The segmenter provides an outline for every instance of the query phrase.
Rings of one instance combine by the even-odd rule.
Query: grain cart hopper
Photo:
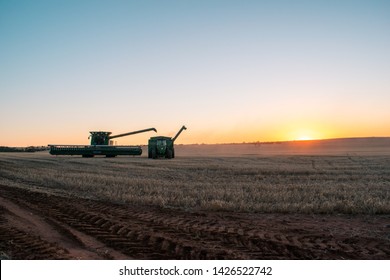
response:
[[[82,157],[93,157],[96,155],[103,155],[107,157],[114,157],[120,155],[142,155],[142,148],[139,146],[123,146],[111,145],[112,143],[111,139],[117,138],[153,130],[153,131],[157,132],[158,131],[154,128],[145,129],[112,136],[110,136],[111,132],[98,131],[94,131],[90,132],[91,145],[49,145],[50,148],[49,153],[53,155],[82,155]]]
[[[164,136],[151,137],[149,140],[148,145],[148,157],[153,159],[160,158],[166,158],[170,159],[175,157],[174,146],[174,142],[178,137],[181,133],[182,131],[188,129],[184,126],[182,126],[182,127],[176,135],[172,138]]]

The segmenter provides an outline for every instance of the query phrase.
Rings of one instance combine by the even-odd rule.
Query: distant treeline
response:
[[[0,152],[31,152],[44,151],[50,149],[46,146],[38,146],[20,147],[14,147],[0,146]]]

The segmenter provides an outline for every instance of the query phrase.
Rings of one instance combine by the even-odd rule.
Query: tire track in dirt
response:
[[[12,215],[4,205],[4,201],[2,198],[0,209],[0,250],[3,256],[11,256],[17,259],[41,259],[45,258],[56,259],[68,259],[67,250],[58,246],[54,243],[43,240],[38,236],[30,232],[20,231],[17,227],[9,226],[7,216]],[[7,251],[7,254],[3,253]]]
[[[135,210],[131,211],[121,209],[117,207],[113,208],[110,205],[110,209],[100,208],[101,211],[115,213],[116,219],[121,219],[126,220],[130,219],[135,223],[147,224],[154,225],[154,229],[166,236],[170,234],[177,238],[178,236],[182,239],[187,239],[191,237],[202,241],[202,247],[219,248],[225,251],[220,253],[229,254],[230,258],[240,256],[240,258],[258,257],[258,251],[271,251],[275,256],[284,246],[276,237],[273,241],[269,236],[265,237],[263,236],[261,244],[255,245],[257,242],[251,237],[245,234],[242,229],[235,224],[227,227],[218,224],[218,220],[202,221],[201,216],[193,215],[186,213],[185,216],[177,215],[172,215],[172,213],[165,213],[162,209],[157,216],[156,212]],[[294,255],[290,255],[287,257],[294,257]],[[253,251],[257,252],[254,255]]]
[[[234,220],[230,221],[222,220],[223,226],[220,219],[210,219],[210,215],[205,215],[206,221],[204,221],[197,215],[194,216],[188,213],[183,215],[177,214],[173,216],[168,212],[166,216],[162,211],[158,216],[152,213],[138,212],[134,211],[130,214],[132,219],[142,220],[149,223],[164,225],[170,228],[174,228],[176,232],[190,233],[202,238],[216,242],[221,242],[230,246],[235,243],[238,247],[244,246],[251,251],[292,251],[285,257],[292,258],[300,258],[312,250],[311,258],[318,258],[318,255],[326,257],[327,256],[337,255],[341,258],[355,258],[355,251],[361,251],[368,255],[382,257],[390,254],[389,249],[383,248],[381,244],[370,238],[366,238],[362,237],[358,242],[349,242],[349,236],[344,240],[335,240],[322,233],[318,235],[313,235],[301,229],[295,230],[289,229],[288,233],[283,234],[279,226],[273,228],[260,223],[257,227],[253,225],[253,221],[239,224]],[[370,250],[364,250],[364,242],[369,243],[371,241]],[[117,209],[112,209],[119,218],[123,213]],[[257,252],[254,257],[259,257]],[[104,209],[105,212],[110,209]],[[252,255],[251,253],[246,252],[247,254]]]
[[[66,202],[67,198],[62,198],[36,193],[33,195],[28,191],[19,189],[18,192],[25,193],[14,195],[8,192],[8,197],[19,204],[24,204],[29,208],[35,208],[36,211],[42,211],[42,209],[53,218],[58,220],[99,240],[115,249],[119,250],[128,255],[137,258],[154,258],[159,259],[164,258],[185,258],[202,259],[219,258],[229,256],[236,258],[243,258],[243,256],[233,256],[230,248],[228,252],[226,250],[215,248],[207,250],[200,246],[193,246],[191,235],[181,236],[173,233],[169,234],[160,227],[154,228],[144,223],[139,223],[132,221],[128,224],[128,218],[124,221],[115,221],[115,217],[107,217],[94,206],[95,204],[99,207],[99,203],[92,203],[89,210],[92,214],[85,210],[81,203],[76,203],[72,200],[70,204]],[[29,202],[25,201],[22,197],[29,197]],[[119,206],[111,205],[114,209]],[[80,207],[73,207],[76,205]]]
[[[332,236],[324,234],[321,228],[312,227],[315,221],[294,219],[284,220],[276,215],[237,214],[204,212],[190,212],[141,206],[130,206],[78,198],[61,197],[22,189],[0,186],[0,196],[26,209],[31,209],[36,215],[40,215],[63,229],[63,234],[89,248],[94,247],[85,245],[87,239],[96,240],[111,253],[98,253],[95,245],[96,257],[121,259],[125,258],[148,259],[344,259],[390,259],[389,240],[362,237],[354,239],[343,235]],[[47,254],[47,259],[55,258],[55,253]],[[7,235],[0,235],[0,240],[7,240]],[[307,228],[298,227],[303,222]],[[60,256],[66,258],[66,252]],[[68,254],[70,259],[75,254]]]
[[[18,205],[25,206],[23,203],[15,204],[1,196],[0,198],[1,208],[0,239],[3,244],[10,246],[21,243],[26,249],[19,253],[14,257],[19,258],[30,259],[28,252],[31,248],[36,254],[36,258],[40,259],[42,255],[52,259],[70,259],[72,255],[76,255],[82,259],[102,259],[127,258],[125,255],[114,252],[101,243],[68,226],[46,216],[37,215],[35,210],[29,207],[21,207]],[[35,246],[36,242],[46,244],[46,246]],[[49,255],[50,247],[57,253]]]

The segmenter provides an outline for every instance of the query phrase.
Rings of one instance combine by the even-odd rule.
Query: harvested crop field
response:
[[[390,259],[390,158],[387,146],[370,151],[354,148],[354,152],[328,149],[320,152],[295,153],[284,150],[281,155],[274,152],[287,147],[253,147],[239,146],[231,148],[231,155],[203,153],[209,147],[178,146],[176,160],[151,160],[145,157],[89,158],[50,156],[47,152],[31,153],[0,153],[0,250],[2,258],[19,259]]]

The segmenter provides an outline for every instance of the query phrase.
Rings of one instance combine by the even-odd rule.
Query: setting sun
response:
[[[296,139],[297,140],[302,141],[313,140],[313,138],[308,136],[302,136]]]
[[[294,122],[288,126],[281,128],[281,135],[282,141],[307,141],[311,140],[329,138],[331,134],[325,126],[319,124],[307,122],[306,123],[297,121],[298,122]]]

